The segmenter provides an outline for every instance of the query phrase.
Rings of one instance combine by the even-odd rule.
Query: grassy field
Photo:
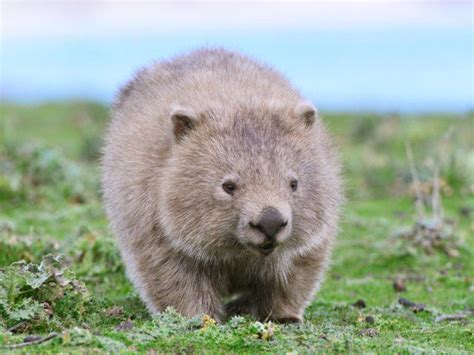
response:
[[[155,317],[150,317],[126,277],[112,236],[109,230],[100,199],[97,159],[101,134],[107,118],[107,108],[97,104],[76,102],[36,106],[0,105],[0,351],[114,351],[130,352],[154,350],[160,352],[372,352],[383,353],[444,352],[449,353],[474,352],[474,114],[415,116],[324,113],[324,118],[337,139],[344,160],[348,200],[338,244],[325,283],[306,312],[304,324],[296,325],[261,323],[246,317],[235,317],[220,326],[203,315],[192,319],[184,319],[170,309]],[[419,188],[425,202],[426,216],[422,218],[416,215],[414,200],[415,189],[406,153],[406,142],[411,146],[420,181]],[[432,190],[441,192],[444,215],[437,228],[431,216]],[[432,182],[439,181],[439,190]],[[437,168],[440,178],[435,179]]]

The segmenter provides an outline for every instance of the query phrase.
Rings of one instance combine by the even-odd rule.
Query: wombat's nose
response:
[[[277,209],[273,208],[268,208],[264,210],[264,211],[259,221],[256,225],[251,222],[250,223],[251,226],[259,230],[263,233],[270,239],[272,240],[277,233],[285,226],[287,225],[288,221],[285,221],[282,215]]]

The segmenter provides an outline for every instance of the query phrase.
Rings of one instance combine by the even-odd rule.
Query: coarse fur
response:
[[[139,72],[121,91],[112,109],[112,117],[106,136],[102,162],[102,183],[107,213],[118,242],[128,275],[151,312],[160,312],[170,305],[185,316],[207,313],[220,321],[233,314],[248,313],[260,319],[272,319],[285,322],[302,320],[304,310],[319,287],[328,264],[332,246],[336,236],[340,206],[343,199],[339,160],[323,123],[316,111],[279,73],[242,55],[219,49],[203,49],[149,67]],[[287,222],[276,235],[275,248],[269,255],[261,253],[259,248],[265,241],[265,235],[253,227],[267,208],[273,208]],[[236,191],[226,192],[222,185],[230,181]],[[290,187],[290,181],[297,181],[297,190]],[[233,298],[226,304],[223,300]]]

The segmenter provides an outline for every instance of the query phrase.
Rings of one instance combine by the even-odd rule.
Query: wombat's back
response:
[[[223,50],[210,50],[206,49],[196,51],[184,56],[171,59],[165,62],[160,62],[140,71],[121,91],[115,104],[114,111],[129,110],[139,110],[145,114],[143,106],[151,106],[156,117],[157,109],[168,118],[170,108],[176,106],[183,106],[201,112],[211,108],[215,110],[224,109],[231,110],[244,106],[251,109],[253,103],[256,109],[263,102],[271,100],[297,103],[300,98],[298,92],[291,86],[287,80],[274,70],[241,55]]]

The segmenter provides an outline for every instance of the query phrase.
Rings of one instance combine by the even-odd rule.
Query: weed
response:
[[[0,270],[0,312],[2,325],[7,328],[16,327],[21,323],[23,328],[35,331],[55,330],[69,326],[81,317],[84,312],[84,306],[89,297],[89,293],[83,283],[77,280],[71,270],[69,270],[60,256],[54,256],[50,254],[42,258],[41,264],[34,264],[18,261],[5,268]]]

